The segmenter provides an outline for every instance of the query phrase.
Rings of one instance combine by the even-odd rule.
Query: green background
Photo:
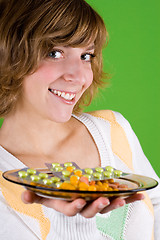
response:
[[[144,152],[147,157],[150,161],[156,172],[160,176],[159,152],[160,144],[159,138],[160,134],[160,123],[159,119],[160,115],[159,101],[160,83],[159,84],[160,76],[160,0],[87,0],[100,14],[104,20],[109,33],[110,38],[108,46],[104,51],[104,70],[107,72],[112,73],[112,78],[110,82],[110,87],[100,92],[98,96],[88,108],[86,108],[86,111],[98,109],[111,109],[119,112],[123,114],[125,118],[129,121],[132,127],[139,139]]]
[[[110,37],[108,46],[104,51],[104,70],[107,72],[112,73],[112,78],[110,81],[110,87],[102,91],[89,107],[87,107],[85,111],[99,109],[111,109],[119,112],[123,114],[125,118],[129,121],[133,129],[138,137],[144,152],[158,175],[160,176],[160,159],[159,154],[160,142],[159,138],[160,134],[160,109],[159,105],[160,79],[160,0],[100,0],[88,0],[86,1],[97,10],[104,19]]]

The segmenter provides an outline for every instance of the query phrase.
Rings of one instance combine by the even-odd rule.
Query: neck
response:
[[[5,148],[14,154],[15,149],[25,154],[25,152],[48,154],[55,148],[70,137],[71,133],[73,133],[75,119],[71,117],[69,121],[64,123],[58,123],[51,121],[47,120],[39,119],[34,120],[29,118],[29,115],[22,114],[16,114],[6,117],[0,130],[0,144]]]

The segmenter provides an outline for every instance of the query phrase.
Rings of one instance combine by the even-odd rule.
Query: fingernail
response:
[[[124,202],[120,202],[119,204],[115,206],[115,210],[116,209],[125,205],[125,203]]]
[[[79,204],[76,206],[78,209],[82,209],[85,205],[86,204]]]
[[[119,207],[121,207],[125,205],[125,202],[123,201],[119,203]]]
[[[106,207],[111,203],[109,202],[105,203],[107,204],[100,203],[98,207],[98,208],[102,209]]]

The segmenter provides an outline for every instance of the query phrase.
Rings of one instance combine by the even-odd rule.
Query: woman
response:
[[[103,83],[102,60],[101,52],[106,40],[107,33],[102,18],[83,0],[11,0],[5,1],[1,0],[0,5],[1,12],[0,23],[0,57],[1,61],[0,76],[0,97],[1,101],[0,116],[5,119],[0,130],[0,168],[1,172],[9,169],[22,168],[26,166],[32,168],[43,168],[46,162],[62,162],[75,161],[81,168],[111,165],[124,171],[133,171],[158,178],[144,156],[137,140],[129,124],[120,114],[110,111],[97,111],[89,114],[81,113],[84,104],[90,102],[93,95]],[[107,239],[152,239],[153,233],[153,222],[152,207],[149,197],[155,204],[159,199],[158,190],[152,191],[149,196],[145,194],[145,201],[136,201],[144,199],[144,194],[136,194],[125,199],[117,198],[111,201],[107,198],[101,197],[89,204],[83,199],[77,199],[71,202],[54,199],[48,199],[40,197],[29,191],[24,192],[23,188],[7,182],[1,178],[1,192],[0,207],[2,215],[1,221],[4,227],[0,231],[0,236],[6,239],[56,239]],[[144,226],[148,227],[144,233]],[[156,214],[156,219],[160,218]],[[116,222],[116,232],[114,226]]]

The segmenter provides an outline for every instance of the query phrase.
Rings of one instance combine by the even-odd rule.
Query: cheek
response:
[[[40,67],[36,73],[35,72],[34,79],[40,83],[38,84],[45,84],[49,83],[54,76],[55,72],[54,74],[53,67],[47,66],[44,66]]]
[[[87,76],[86,87],[87,88],[92,84],[93,80],[93,72],[91,69],[86,76]]]

